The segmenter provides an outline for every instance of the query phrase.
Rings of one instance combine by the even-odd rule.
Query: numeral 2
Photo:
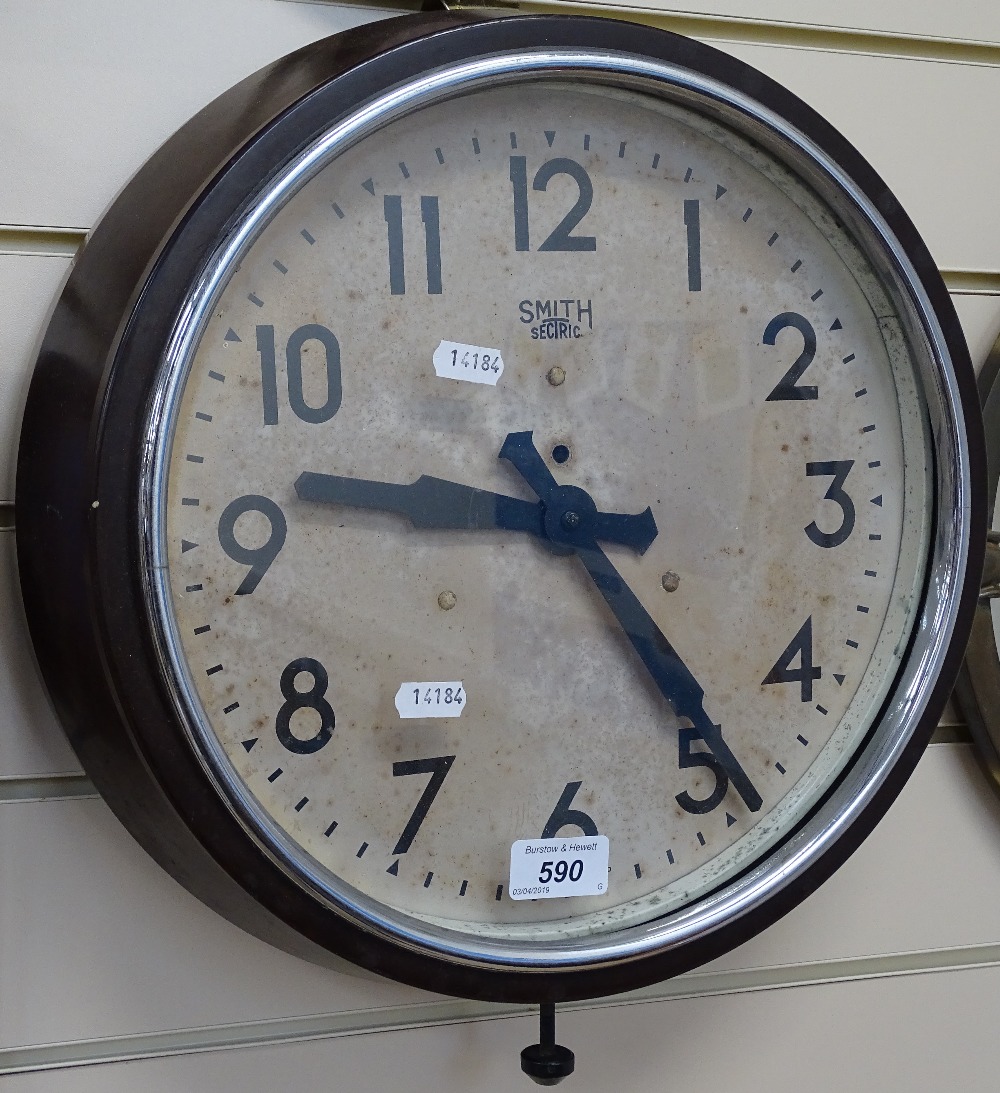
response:
[[[797,386],[797,382],[815,357],[817,346],[816,334],[810,323],[802,316],[796,313],[788,312],[778,315],[769,322],[763,335],[764,345],[775,346],[778,333],[785,329],[794,327],[803,337],[803,349],[791,367],[782,377],[764,401],[787,401],[814,400],[818,398],[818,387],[810,385]]]

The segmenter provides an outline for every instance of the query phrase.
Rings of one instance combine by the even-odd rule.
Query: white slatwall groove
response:
[[[439,1093],[526,1088],[515,1053],[537,1030],[508,1011],[315,968],[252,939],[194,900],[148,859],[95,796],[52,715],[31,661],[17,594],[12,535],[0,534],[0,1068],[5,1093],[172,1093],[196,1089],[211,1093],[292,1087],[382,1090],[395,1084]],[[704,969],[642,993],[632,1004],[590,1003],[560,1018],[560,1037],[578,1051],[577,1093],[620,1085],[637,1092],[709,1085],[783,1093],[787,1090],[995,1089],[993,1009],[1000,982],[1000,810],[965,744],[938,744],[930,749],[903,794],[869,841],[828,884],[768,932]],[[186,117],[240,77],[309,40],[384,14],[389,10],[285,0],[79,0],[0,0],[0,411],[0,501],[12,497],[16,435],[28,377],[49,310],[84,235],[132,172]],[[1000,153],[995,134],[1000,101],[1000,8],[974,0],[812,0],[805,14],[800,0],[687,0],[683,13],[649,0],[626,14],[715,42],[784,83],[829,117],[873,163],[908,208],[941,267],[978,365],[1000,330],[1000,219],[995,212]],[[521,10],[610,10],[608,3],[522,3]]]

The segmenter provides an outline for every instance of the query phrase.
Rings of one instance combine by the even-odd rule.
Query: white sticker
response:
[[[556,898],[561,897],[604,894],[608,888],[609,839],[602,835],[556,839],[517,840],[512,846],[508,894],[515,900]]]
[[[462,681],[428,682],[402,682],[395,696],[395,704],[400,718],[434,718],[459,717],[464,710],[467,698]]]
[[[442,340],[432,355],[436,376],[495,386],[503,372],[504,364],[499,350],[490,348]]]

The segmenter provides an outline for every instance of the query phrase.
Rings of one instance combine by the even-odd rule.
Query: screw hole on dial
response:
[[[555,462],[559,464],[564,464],[571,458],[571,452],[568,446],[564,444],[556,444],[552,450],[552,457]]]
[[[675,592],[679,586],[680,578],[678,574],[669,570],[661,576],[661,583],[665,592]]]

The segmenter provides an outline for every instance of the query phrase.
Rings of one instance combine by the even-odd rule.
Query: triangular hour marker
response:
[[[735,817],[727,812],[726,817],[727,827],[733,826],[737,822]]]
[[[250,752],[257,742],[258,742],[259,738],[253,738],[241,742],[247,752]]]
[[[838,685],[842,686],[845,679],[845,675],[841,674],[833,673],[834,677],[838,684]]]
[[[836,318],[830,328],[831,331],[836,330],[842,329],[842,324],[839,318]]]
[[[398,876],[399,866],[399,859],[396,859],[386,870],[387,873],[394,876]]]
[[[727,188],[721,185],[722,184],[717,184],[716,193],[716,200],[720,199],[727,191]]]
[[[871,503],[881,508],[883,504],[883,499],[882,495],[878,495],[870,499]]]
[[[193,542],[182,539],[181,546],[182,552],[186,552],[196,547],[198,544]]]
[[[226,333],[223,341],[230,342],[240,343],[241,339],[232,328],[229,328]]]
[[[555,131],[544,131],[545,136],[549,147],[552,147],[556,135]]]
[[[375,187],[374,183],[373,178],[369,177],[362,184],[365,189],[374,197],[375,191]]]

